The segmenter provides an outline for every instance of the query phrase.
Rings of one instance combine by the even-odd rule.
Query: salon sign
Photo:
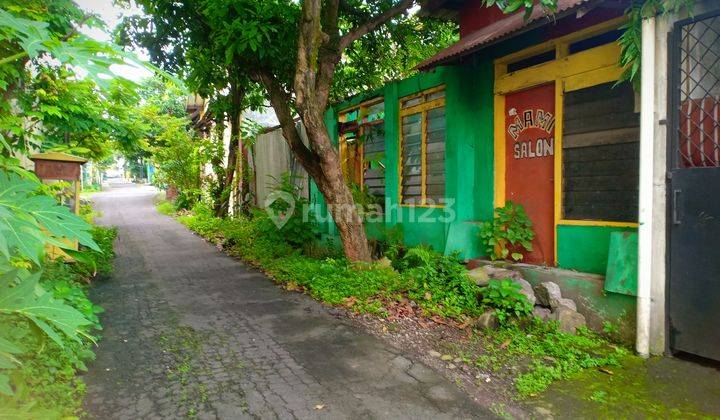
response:
[[[514,140],[513,151],[513,159],[530,159],[550,156],[554,156],[554,136],[553,132],[555,123],[555,116],[550,112],[540,109],[530,109],[518,112],[516,108],[511,108],[508,113],[510,123],[507,127],[507,134]],[[528,133],[531,138],[523,135],[528,130],[532,130]]]

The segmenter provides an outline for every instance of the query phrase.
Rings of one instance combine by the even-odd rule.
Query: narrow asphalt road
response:
[[[424,365],[403,356],[402,351],[389,346],[328,313],[328,309],[305,296],[285,291],[257,271],[227,256],[172,219],[156,212],[153,202],[155,189],[117,183],[112,189],[92,197],[103,214],[99,223],[118,226],[116,269],[112,277],[97,282],[92,299],[107,310],[101,317],[104,327],[96,358],[83,378],[87,384],[86,410],[91,417],[133,419],[193,417],[234,419],[239,418],[485,418],[493,415],[478,405],[455,386]]]

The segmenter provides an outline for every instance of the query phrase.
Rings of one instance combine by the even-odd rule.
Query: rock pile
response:
[[[516,271],[491,265],[486,265],[469,270],[469,276],[481,287],[487,286],[491,279],[510,279],[521,286],[520,292],[534,305],[532,315],[544,321],[558,321],[560,332],[575,333],[578,327],[586,325],[585,317],[577,311],[577,306],[572,299],[562,297],[561,289],[555,282],[544,282],[533,287]],[[477,326],[484,328],[497,328],[497,321],[493,309],[479,317]]]

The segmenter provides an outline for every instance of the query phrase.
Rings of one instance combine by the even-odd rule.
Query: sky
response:
[[[112,0],[75,0],[79,7],[85,10],[99,15],[101,19],[105,22],[109,31],[113,30],[124,16],[142,13],[140,9],[136,7],[126,9],[113,5]],[[128,65],[120,66],[114,65],[110,68],[115,74],[137,82],[152,75],[152,72],[144,68]],[[271,108],[267,107],[264,111],[258,112],[247,111],[244,116],[253,120],[265,126],[273,126],[278,124],[278,120]],[[81,32],[94,39],[101,41],[111,41],[111,35],[96,28],[82,27]],[[143,51],[135,51],[136,55],[142,60],[147,61],[150,57]]]
[[[137,7],[126,9],[113,5],[112,0],[75,0],[79,7],[86,11],[98,14],[102,20],[107,24],[108,31],[112,31],[124,16],[142,13]],[[129,65],[119,66],[115,65],[110,68],[118,75],[137,82],[144,78],[151,76],[152,72],[146,69]],[[109,33],[104,32],[97,28],[82,27],[81,32],[94,39],[101,41],[110,41],[111,37]],[[142,51],[135,51],[136,55],[142,60],[148,60],[148,56]]]

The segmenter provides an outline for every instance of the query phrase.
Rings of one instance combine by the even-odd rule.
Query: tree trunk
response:
[[[238,188],[238,194],[240,202],[240,212],[245,215],[250,215],[252,189],[251,188],[251,174],[249,156],[249,148],[243,143],[241,138],[240,151],[241,149],[241,163],[240,184]]]
[[[363,221],[360,217],[349,188],[345,182],[342,172],[339,156],[332,144],[322,117],[324,109],[301,112],[301,119],[305,127],[308,138],[313,148],[309,149],[304,145],[296,127],[289,105],[288,95],[271,75],[259,73],[258,78],[266,89],[270,97],[271,104],[280,122],[284,137],[295,156],[315,182],[324,197],[342,240],[345,256],[352,261],[372,261]]]
[[[372,261],[365,230],[364,222],[360,216],[350,190],[344,179],[338,155],[334,153],[322,156],[320,165],[324,176],[319,179],[313,178],[325,199],[341,238],[345,255],[350,261]],[[312,133],[306,129],[308,136],[318,137],[327,136],[326,132],[322,133]]]
[[[215,210],[215,217],[226,217],[229,211],[230,197],[237,165],[237,153],[240,140],[240,119],[242,112],[242,102],[244,93],[236,83],[231,83],[230,91],[231,99],[231,105],[229,114],[231,133],[227,162],[224,175],[224,179],[219,179],[219,195],[218,205]]]

